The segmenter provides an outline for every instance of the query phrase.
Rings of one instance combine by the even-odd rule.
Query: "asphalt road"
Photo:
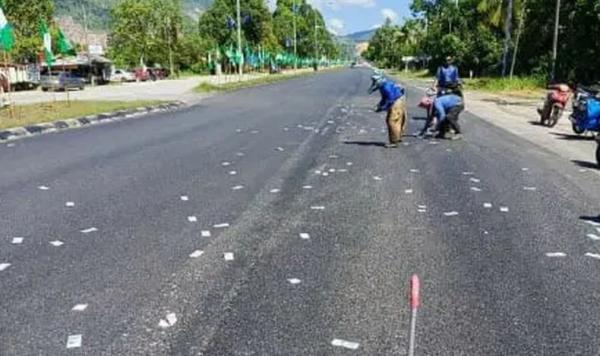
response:
[[[179,112],[40,136],[0,147],[0,355],[406,355],[409,322],[408,281],[414,272],[422,279],[422,304],[417,325],[417,355],[600,355],[600,233],[600,221],[583,219],[599,215],[598,171],[583,168],[466,113],[463,117],[466,140],[454,142],[405,138],[405,147],[384,149],[384,117],[370,111],[379,98],[366,96],[370,72],[362,69],[333,72],[209,98],[200,105]],[[410,116],[422,116],[415,105],[421,93],[409,88]],[[412,120],[409,132],[415,132],[423,121]]]

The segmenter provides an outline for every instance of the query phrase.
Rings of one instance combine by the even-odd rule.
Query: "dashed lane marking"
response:
[[[72,309],[72,311],[85,311],[87,309],[88,305],[89,304],[76,304]]]
[[[197,250],[195,251],[189,255],[191,259],[192,258],[197,258],[203,255],[205,251]]]
[[[184,195],[185,196],[181,196],[180,199],[182,201],[189,201],[189,197]]]
[[[201,237],[209,237],[211,236],[211,232],[207,230],[203,230],[202,232],[201,230]]]
[[[508,212],[509,212],[509,208],[507,207],[500,207],[500,211],[505,213]]]
[[[458,216],[459,214],[459,213],[455,211],[450,211],[452,212],[444,212],[444,215],[448,217],[454,216]]]
[[[470,181],[474,183],[480,183],[480,179],[474,178],[470,178]]]
[[[466,171],[461,173],[466,176],[470,176],[474,174],[473,172]]]
[[[271,193],[275,194],[280,192],[280,189],[271,189],[270,192]]]
[[[522,190],[529,191],[535,191],[538,189],[535,187],[526,186],[522,188],[524,189]]]
[[[229,175],[237,175],[237,171],[231,171],[230,170]]]
[[[307,233],[300,233],[299,235],[301,239],[307,240],[310,239],[310,235]]]
[[[481,192],[482,190],[481,188],[475,187],[471,187],[470,190],[476,192]]]
[[[285,151],[283,147],[278,147],[274,150],[281,152]]]
[[[231,164],[231,162],[225,161],[220,164],[225,167],[232,165]]]
[[[0,272],[5,270],[11,266],[11,264],[9,263],[0,263]]]
[[[226,252],[228,253],[224,253],[224,260],[227,261],[233,261],[234,259],[234,254],[230,252]]]
[[[40,190],[49,190],[50,188],[46,186],[42,186],[44,185],[40,186],[37,188]]]
[[[585,256],[590,257],[596,259],[600,259],[600,254],[588,253],[586,253]]]
[[[293,285],[300,284],[301,282],[301,280],[296,278],[290,278],[292,279],[288,279],[288,282]]]
[[[551,252],[544,254],[548,257],[555,258],[566,257],[566,254],[562,252]]]
[[[525,167],[521,168],[521,170],[525,172],[529,171],[529,168]]]
[[[246,154],[242,152],[238,152],[237,151],[236,156],[240,157],[244,157],[245,155]]]
[[[70,201],[68,202],[66,202],[65,205],[67,207],[74,207],[75,205],[75,203]]]
[[[93,232],[97,232],[98,230],[98,229],[94,227],[92,227],[85,229],[81,230],[81,233],[88,234]]]
[[[420,173],[420,170],[418,169],[410,169],[410,172],[413,173]]]
[[[82,344],[82,336],[81,334],[78,334],[74,335],[69,335],[67,339],[66,348],[69,349],[76,348],[80,348]]]
[[[218,229],[221,228],[226,228],[230,227],[230,224],[228,223],[219,223],[221,224],[217,224],[213,225],[213,227]]]
[[[53,241],[51,241],[50,244],[55,247],[59,247],[65,244],[61,241],[57,240]]]
[[[14,244],[22,244],[24,240],[24,238],[20,237],[13,237],[11,243]]]
[[[373,179],[377,181],[381,181],[383,179],[381,177],[377,176],[373,176]]]
[[[326,208],[323,206],[312,206],[311,209],[314,210],[323,210]]]
[[[484,203],[483,206],[484,208],[489,209],[493,207],[492,203]]]
[[[413,192],[413,190],[411,189],[406,189],[405,192],[405,194],[412,194]]]
[[[238,185],[231,188],[231,189],[235,191],[240,190],[244,188],[244,186],[240,185]]]
[[[353,350],[355,350],[359,348],[360,344],[356,342],[354,342],[338,339],[334,339],[333,341],[332,339],[331,345],[337,347],[341,347]]]
[[[188,216],[188,218],[187,218],[189,222],[195,222],[193,223],[197,222],[197,217],[195,216]]]
[[[313,188],[311,185],[306,185],[302,187],[304,188],[302,189],[309,190]]]
[[[165,319],[161,319],[159,322],[158,326],[161,328],[165,329],[173,326],[177,322],[177,318],[175,313],[171,313],[167,314]]]

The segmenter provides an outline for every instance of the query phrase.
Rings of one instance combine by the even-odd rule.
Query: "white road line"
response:
[[[246,154],[242,152],[238,152],[237,151],[236,156],[240,157],[244,157],[245,155]]]
[[[187,218],[189,222],[197,222],[197,217],[195,216],[188,216]]]
[[[299,235],[301,239],[307,240],[310,239],[310,235],[307,233],[300,233]]]
[[[413,190],[411,189],[406,189],[405,192],[405,194],[412,194],[413,192]]]
[[[600,254],[588,253],[586,253],[585,256],[590,257],[596,259],[600,259]]]
[[[425,209],[428,207],[425,205],[418,205],[418,208],[421,209]]]
[[[338,339],[334,339],[331,343],[332,346],[341,347],[349,349],[354,350],[358,349],[360,345],[359,343],[349,341]]]
[[[85,229],[81,230],[81,234],[82,233],[86,234],[98,231],[98,229],[94,227],[92,227]]]
[[[353,164],[353,162],[347,162],[346,165],[348,166],[352,166]]]
[[[209,237],[211,236],[211,232],[207,230],[203,230],[202,232],[201,230],[201,237]]]
[[[221,224],[217,224],[213,225],[213,227],[218,229],[219,228],[225,228],[230,227],[230,224],[228,223],[219,223]]]
[[[318,175],[320,175],[322,172],[319,170],[315,170],[314,173]]]
[[[480,192],[483,190],[477,187],[471,187],[470,190],[476,192]]]
[[[89,304],[76,304],[72,309],[72,311],[83,311],[87,309],[88,305]]]
[[[466,176],[470,176],[474,174],[473,172],[466,171],[461,173]]]
[[[165,319],[161,319],[159,322],[158,326],[164,329],[164,328],[168,328],[172,326],[177,322],[177,318],[175,313],[170,313],[168,314],[167,314]]]
[[[224,257],[225,261],[233,261],[234,259],[234,254],[230,252],[226,252],[228,253],[224,253]]]
[[[470,178],[470,181],[476,183],[480,183],[480,179],[474,178]]]
[[[526,186],[522,188],[526,191],[536,191],[537,189],[536,187],[532,187]]]
[[[203,255],[205,251],[197,250],[195,251],[188,256],[191,258],[197,258]]]
[[[24,239],[25,238],[19,237],[13,237],[11,243],[14,244],[22,244]]]
[[[323,206],[311,206],[311,209],[314,210],[323,210],[326,208]]]
[[[428,211],[425,209],[418,209],[418,212],[421,213],[425,213]]]
[[[222,162],[221,165],[225,167],[230,166],[231,164],[231,162],[225,161],[226,162]]]
[[[61,241],[57,240],[53,241],[51,241],[50,244],[55,247],[59,247],[65,244]]]
[[[487,203],[487,202],[483,204],[483,207],[487,209],[489,209],[493,207],[492,203]]]
[[[280,189],[272,189],[271,188],[270,193],[275,193],[273,194],[278,193],[280,192]]]
[[[330,155],[329,158],[332,159],[336,159],[339,157],[336,155]]]
[[[46,186],[42,186],[44,185],[40,186],[37,188],[40,190],[49,190],[50,188]]]
[[[345,173],[349,171],[346,169],[338,169],[338,172],[343,173]]]
[[[229,175],[237,175],[237,171],[231,171],[230,170]]]
[[[509,208],[507,207],[500,207],[500,211],[503,212],[509,212]]]
[[[189,199],[189,197],[184,195],[185,196],[182,196],[180,197],[181,201],[188,201]]]
[[[234,191],[243,189],[245,187],[242,185],[238,185],[233,187],[230,189],[234,190]]]
[[[530,168],[524,167],[520,169],[525,172],[530,170],[528,169]]]
[[[301,282],[301,280],[296,278],[290,278],[292,279],[288,279],[288,282],[293,285],[300,284]]]
[[[309,190],[313,188],[311,185],[306,185],[302,187],[304,188],[302,189]]]
[[[449,217],[451,216],[455,216],[459,215],[459,213],[455,211],[450,211],[452,212],[444,212],[444,215]]]
[[[286,151],[283,149],[285,148],[280,147],[277,147],[276,150],[280,152]]]
[[[76,334],[78,335],[69,335],[67,339],[66,347],[67,349],[76,348],[80,348],[82,344],[82,335],[80,334]]]
[[[410,169],[410,172],[413,173],[420,173],[420,170],[416,169]]]
[[[336,169],[332,168],[330,169],[329,170],[330,173],[335,173],[336,171]]]
[[[3,271],[10,267],[12,265],[9,263],[0,263],[0,271]]]
[[[595,234],[587,234],[587,237],[593,240],[600,240],[600,236],[599,236]]]
[[[557,257],[566,257],[566,254],[562,252],[550,252],[545,254],[548,257],[554,258]]]
[[[65,205],[67,207],[74,207],[75,205],[75,203],[70,201],[68,202],[66,202]]]
[[[383,179],[381,177],[377,176],[373,176],[373,179],[377,181],[381,181]]]

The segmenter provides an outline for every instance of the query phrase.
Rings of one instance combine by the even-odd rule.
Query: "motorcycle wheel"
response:
[[[562,115],[563,111],[562,107],[558,106],[559,105],[554,105],[548,119],[548,125],[549,127],[553,127],[557,124],[559,120]]]
[[[585,131],[585,129],[580,128],[580,127],[573,123],[572,125],[572,129],[576,134],[580,135],[584,133]]]

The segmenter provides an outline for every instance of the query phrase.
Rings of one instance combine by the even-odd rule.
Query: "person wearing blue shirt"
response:
[[[444,65],[439,67],[436,74],[436,85],[440,91],[447,89],[452,89],[457,87],[460,81],[459,75],[457,67],[453,65],[453,58],[450,56],[448,56]]]
[[[458,121],[460,113],[464,110],[464,103],[462,98],[455,94],[448,94],[446,95],[439,96],[435,99],[434,104],[438,117],[438,134],[436,138],[444,139],[449,128],[454,129],[455,135],[452,139],[462,139],[462,133]]]
[[[398,147],[398,143],[401,142],[407,123],[406,103],[404,97],[404,88],[392,81],[385,78],[382,73],[376,72],[372,77],[372,84],[369,90],[369,95],[378,90],[381,95],[381,100],[374,111],[378,112],[387,111],[386,123],[388,128],[389,143],[385,145],[388,148]]]

